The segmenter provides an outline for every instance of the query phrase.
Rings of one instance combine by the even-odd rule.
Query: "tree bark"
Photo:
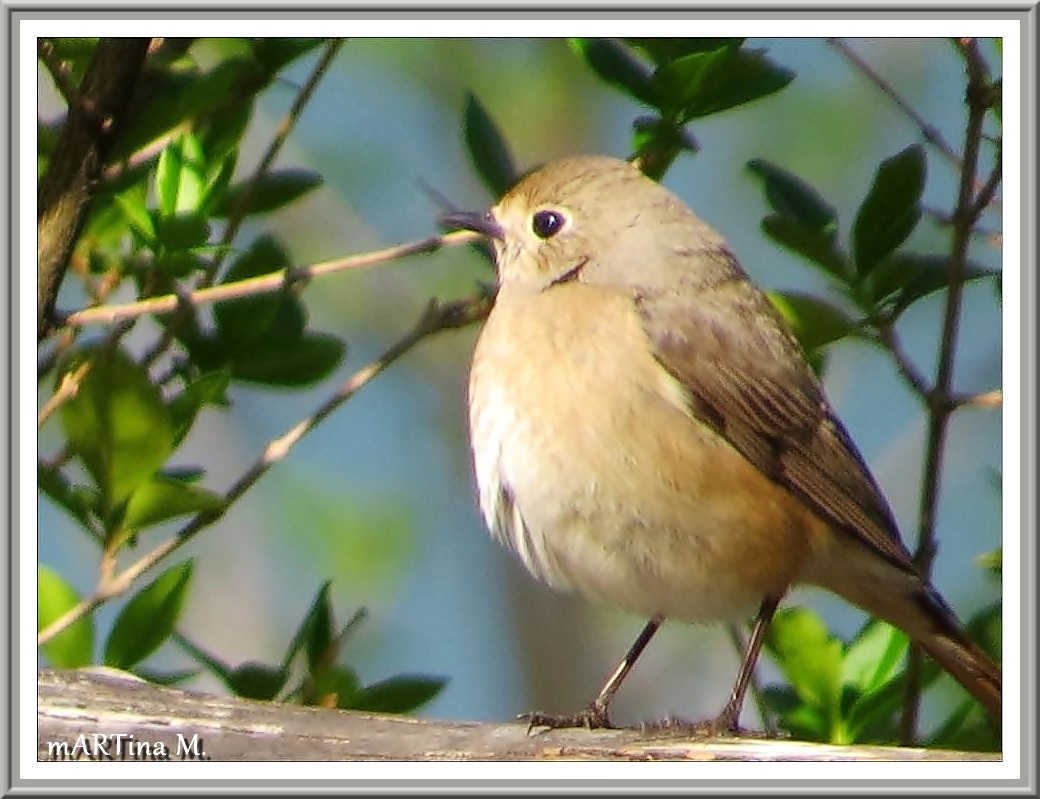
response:
[[[76,242],[89,209],[94,184],[100,175],[129,105],[152,40],[148,38],[100,39],[88,69],[74,96],[68,98],[69,106],[67,118],[38,191],[38,341],[46,337],[55,324],[54,313],[57,296]]]
[[[154,758],[158,742],[164,744],[171,760],[200,759],[217,761],[422,760],[479,760],[483,761],[560,760],[648,761],[652,760],[753,761],[996,761],[1000,755],[889,747],[841,746],[748,738],[687,738],[664,734],[644,734],[638,730],[561,730],[528,734],[526,723],[493,724],[437,721],[219,697],[156,686],[119,671],[97,668],[71,671],[41,670],[38,675],[38,759],[48,761],[63,758],[61,743],[72,758],[77,741],[82,741],[78,758],[143,760],[140,749],[135,756],[127,738],[122,739],[122,756],[116,755],[114,734],[130,735],[135,744],[147,743]],[[107,756],[100,755],[93,735],[106,736]],[[196,750],[184,753],[193,740]]]

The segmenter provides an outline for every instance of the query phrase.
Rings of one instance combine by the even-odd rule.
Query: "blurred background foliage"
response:
[[[165,40],[145,77],[166,89],[121,132],[112,164],[186,119],[182,135],[104,185],[57,301],[61,310],[128,301],[198,279],[220,263],[218,283],[434,235],[440,195],[459,208],[487,208],[509,171],[577,153],[648,156],[643,164],[724,234],[747,269],[776,299],[817,353],[829,395],[886,491],[911,549],[915,546],[927,416],[888,354],[857,326],[908,288],[896,277],[885,303],[865,300],[853,287],[883,255],[867,253],[856,225],[893,224],[896,255],[948,254],[959,170],[835,44],[819,39],[669,40],[457,39],[264,40]],[[256,696],[474,720],[503,720],[525,710],[569,711],[586,702],[643,621],[539,587],[484,532],[472,493],[465,426],[465,384],[476,325],[424,341],[303,439],[220,519],[134,586],[42,649],[40,662],[71,666],[101,660],[162,680]],[[111,326],[41,343],[40,406],[83,359],[97,359],[81,390],[40,431],[40,628],[95,590],[100,544],[124,567],[178,529],[186,511],[221,512],[219,500],[274,440],[315,410],[344,380],[410,329],[430,299],[462,298],[493,282],[493,272],[477,248],[452,247],[433,254],[318,279],[302,288],[210,306],[168,333],[188,362],[154,350],[174,316],[144,317],[120,334],[120,353],[103,356]],[[759,673],[772,717],[797,736],[841,742],[895,739],[905,641],[833,597],[797,590],[788,603],[806,606],[781,614]],[[1000,412],[967,405],[952,416],[942,469],[934,582],[991,647],[999,641],[999,570],[978,563],[1000,544]],[[725,629],[670,624],[644,657],[612,707],[619,722],[714,715],[724,702],[739,660]],[[949,40],[847,41],[954,149],[963,146],[965,59]],[[957,345],[955,386],[960,393],[984,392],[1000,385],[1000,249],[983,235],[972,241],[970,277]],[[43,177],[65,113],[60,84],[81,78],[97,45],[91,40],[55,40],[40,63],[40,173]],[[942,267],[890,317],[908,360],[934,380],[945,297]],[[924,740],[951,746],[1000,745],[951,681],[925,670]],[[783,220],[834,241],[857,265],[828,272],[776,243]],[[243,200],[244,187],[324,58],[328,62],[262,184]],[[151,378],[162,383],[169,413],[141,384],[140,361],[153,355]],[[145,432],[122,431],[117,400],[152,422]],[[119,448],[136,435],[142,448],[119,473]],[[999,43],[981,42],[981,51],[999,79]],[[979,226],[999,232],[999,208],[984,215]],[[720,66],[681,61],[692,52],[719,59]],[[731,100],[761,98],[715,114]],[[873,184],[875,211],[861,210]],[[137,490],[135,517],[123,501]],[[241,217],[229,246],[221,237]]]

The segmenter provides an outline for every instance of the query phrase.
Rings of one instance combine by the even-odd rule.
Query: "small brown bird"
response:
[[[666,618],[697,622],[732,621],[759,612],[730,700],[708,729],[735,732],[745,692],[770,620],[781,598],[795,583],[822,586],[908,633],[1000,722],[1002,673],[963,632],[956,617],[935,589],[922,580],[900,538],[890,508],[783,319],[748,277],[722,238],[672,194],[627,162],[603,157],[578,157],[550,164],[521,179],[487,214],[450,213],[445,224],[484,233],[494,245],[499,279],[497,298],[476,345],[469,385],[470,432],[480,507],[493,536],[511,548],[532,574],[559,590],[573,590],[649,618],[648,624],[593,702],[576,716],[529,715],[532,725],[607,727],[609,702],[646,644]]]

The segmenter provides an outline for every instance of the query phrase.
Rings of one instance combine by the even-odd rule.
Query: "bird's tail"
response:
[[[956,616],[937,592],[914,574],[883,559],[850,540],[838,557],[827,558],[826,568],[815,568],[806,581],[826,588],[859,606],[871,614],[903,630],[976,699],[999,726],[1002,712],[1002,678],[1000,669],[983,650],[968,638]]]
[[[960,683],[986,710],[999,726],[1001,720],[1002,704],[1002,675],[1000,670],[983,650],[967,638],[954,617],[943,607],[940,612],[946,617],[941,623],[944,629],[935,629],[931,633],[917,638],[919,644],[937,663]]]

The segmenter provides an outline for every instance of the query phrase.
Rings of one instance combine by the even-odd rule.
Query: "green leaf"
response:
[[[245,662],[232,669],[227,682],[229,689],[237,696],[248,699],[269,701],[275,698],[284,686],[288,676],[284,670],[258,662]]]
[[[843,310],[823,300],[808,294],[797,292],[769,292],[769,297],[791,327],[806,353],[811,354],[857,330],[858,326]]]
[[[600,78],[641,102],[651,106],[656,106],[656,97],[651,82],[651,71],[647,66],[634,56],[629,48],[615,40],[599,38],[575,38],[570,40],[571,46],[581,55]]]
[[[169,672],[159,672],[138,668],[133,672],[138,676],[153,684],[165,686],[174,686],[179,685],[194,679],[200,675],[201,671],[197,669],[191,670],[181,670]]]
[[[949,284],[949,258],[945,255],[923,255],[912,253],[898,252],[890,255],[879,262],[861,284],[863,292],[875,308],[889,307],[889,314],[897,316],[919,299],[946,288]],[[995,272],[978,264],[970,262],[965,266],[964,281],[970,282],[993,277]]]
[[[844,284],[850,271],[846,256],[838,249],[834,233],[806,228],[791,218],[774,214],[764,218],[761,223],[763,231],[769,238],[786,249],[800,256],[819,268],[829,276],[835,278]]]
[[[219,218],[226,218],[236,213],[243,217],[270,213],[288,205],[321,186],[325,179],[319,174],[305,169],[289,168],[267,173],[233,185],[214,203],[211,212],[212,216]]]
[[[62,405],[60,412],[70,450],[79,457],[99,488],[103,512],[107,515],[118,509],[140,485],[150,479],[172,452],[173,432],[169,414],[157,388],[150,382],[147,372],[120,349],[103,346],[92,346],[82,349],[68,368],[73,369],[87,359],[92,365],[80,384],[77,394]]]
[[[306,694],[303,698],[304,704],[309,705],[329,706],[331,704],[340,709],[353,709],[360,689],[360,681],[355,671],[349,667],[333,665],[316,674],[306,688]],[[330,699],[334,699],[334,703],[330,703]]]
[[[649,177],[659,181],[677,157],[684,151],[697,152],[700,148],[693,135],[685,128],[673,120],[656,117],[639,117],[633,123],[633,151],[639,159],[641,171]]]
[[[863,693],[874,693],[899,675],[900,666],[908,648],[908,639],[906,635],[892,626],[876,620],[868,623],[857,637],[847,648],[843,665],[843,681],[853,686]]]
[[[249,40],[255,60],[264,67],[267,74],[274,75],[291,63],[317,48],[329,43],[329,39],[318,37],[266,37]]]
[[[225,503],[222,497],[208,490],[190,485],[169,475],[159,474],[152,477],[150,481],[139,486],[128,501],[121,525],[124,532],[131,533],[183,515],[202,513],[214,513],[223,509]]]
[[[193,133],[189,132],[182,135],[163,150],[158,159],[156,167],[155,187],[160,217],[168,217],[184,214],[191,214],[199,210],[206,170],[205,159],[199,140]]]
[[[656,64],[661,65],[691,55],[725,49],[736,49],[743,43],[744,39],[719,37],[705,38],[681,38],[663,37],[661,38],[626,38],[622,41],[643,52]]]
[[[77,668],[90,665],[93,659],[94,633],[93,615],[88,613],[76,622],[68,626],[41,648],[53,666],[59,668]],[[79,594],[60,576],[46,566],[38,565],[37,608],[38,632],[43,630],[80,602]]]
[[[770,626],[767,641],[767,646],[794,689],[806,704],[816,709],[829,719],[836,712],[841,693],[841,680],[843,649],[841,642],[830,635],[818,616],[807,610],[792,607],[777,614]]]
[[[920,204],[925,184],[926,162],[923,148],[916,144],[908,147],[896,155],[882,162],[876,172],[872,185],[857,214],[852,233],[854,258],[859,274],[867,275],[880,260],[894,251],[910,236],[921,216]]]
[[[311,622],[306,639],[306,652],[309,671],[313,673],[328,665],[329,648],[333,642],[333,622],[334,616],[329,597],[329,589],[331,581],[325,583],[312,608]]]
[[[655,72],[651,84],[659,108],[668,116],[674,116],[682,123],[733,108],[779,91],[792,81],[795,74],[775,65],[759,50],[723,48],[718,50],[693,54],[669,62]]]
[[[169,401],[167,406],[174,432],[174,444],[178,447],[193,425],[198,414],[205,405],[223,406],[228,404],[226,393],[230,378],[230,372],[226,368],[203,373]]]
[[[507,143],[499,128],[478,98],[471,93],[467,93],[463,121],[463,130],[466,145],[481,180],[494,197],[502,196],[516,181],[518,174]]]
[[[180,615],[192,579],[193,562],[189,560],[167,570],[154,581],[135,595],[120,612],[106,641],[104,661],[105,665],[125,670],[129,670],[152,654],[169,638]]]
[[[351,706],[353,710],[383,713],[407,713],[413,711],[433,699],[441,690],[447,682],[444,678],[420,675],[399,675],[364,687],[357,694]]]
[[[287,290],[244,297],[218,303],[214,309],[214,319],[223,348],[232,354],[254,351],[260,344],[291,342],[299,338],[305,326],[305,312],[302,305],[293,293]],[[278,241],[271,236],[262,235],[235,259],[221,283],[226,285],[280,270],[289,265],[289,257]]]
[[[59,469],[39,463],[38,468],[38,486],[42,493],[71,515],[84,528],[91,529],[91,514],[97,512],[99,500],[98,493],[87,487],[73,485],[67,481]]]
[[[232,376],[238,380],[282,387],[301,387],[312,384],[324,378],[339,366],[346,351],[346,344],[331,334],[317,333],[307,333],[295,341],[269,342],[255,351],[235,356],[231,364]]]
[[[780,216],[796,222],[800,227],[817,232],[835,232],[837,224],[837,216],[833,207],[817,189],[793,173],[764,159],[753,159],[747,162],[747,167],[751,173],[762,179],[766,198],[771,206]]]

